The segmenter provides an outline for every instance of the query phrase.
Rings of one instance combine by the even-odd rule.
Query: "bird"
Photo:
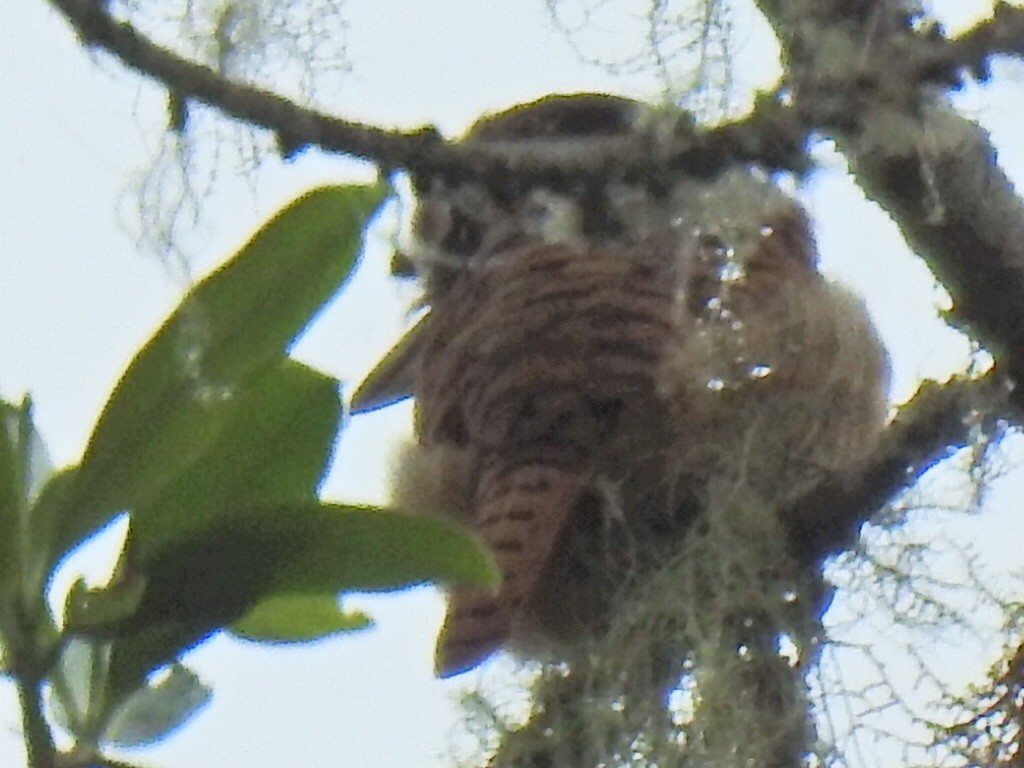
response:
[[[394,493],[395,506],[434,509],[473,529],[493,554],[503,580],[497,589],[453,588],[437,647],[436,672],[443,678],[472,669],[504,647],[530,654],[554,654],[607,623],[613,595],[677,546],[715,486],[739,482],[780,509],[824,475],[870,452],[885,425],[888,355],[861,300],[820,274],[810,221],[803,207],[765,171],[739,162],[717,172],[689,173],[671,167],[643,176],[610,169],[597,175],[546,173],[502,178],[442,177],[420,180],[413,246],[395,265],[421,279],[427,313],[372,372],[353,398],[353,411],[371,410],[411,394],[415,399],[415,440],[399,457]],[[594,152],[646,153],[655,167],[666,131],[677,129],[679,118],[625,97],[589,93],[550,96],[480,119],[461,140],[468,145],[495,148],[543,168],[543,158]]]

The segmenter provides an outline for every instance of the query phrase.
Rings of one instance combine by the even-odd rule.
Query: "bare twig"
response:
[[[165,83],[176,100],[194,99],[216,107],[233,116],[273,131],[286,151],[296,151],[308,145],[316,145],[328,151],[337,151],[374,161],[387,169],[398,167],[417,168],[424,154],[444,154],[444,146],[440,137],[430,129],[403,133],[343,120],[309,109],[304,109],[287,99],[271,92],[233,81],[204,66],[186,60],[149,41],[129,24],[115,20],[102,5],[94,0],[50,0],[72,24],[85,44],[108,50],[128,66]]]

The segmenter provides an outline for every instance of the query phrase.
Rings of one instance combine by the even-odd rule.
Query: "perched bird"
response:
[[[800,205],[757,168],[737,167],[702,178],[666,171],[638,179],[614,172],[577,179],[539,174],[536,180],[435,179],[422,183],[408,263],[423,281],[428,313],[357,391],[353,410],[370,409],[411,393],[416,399],[416,444],[404,450],[394,491],[399,506],[438,509],[473,528],[492,550],[504,578],[498,591],[454,589],[438,647],[437,670],[443,677],[471,668],[505,645],[545,653],[603,626],[613,594],[673,549],[705,502],[710,484],[738,483],[779,508],[824,475],[872,449],[884,423],[888,360],[861,302],[819,275],[810,225]],[[479,121],[463,141],[500,148],[515,160],[614,147],[656,159],[669,117],[628,99],[594,94],[549,97]]]

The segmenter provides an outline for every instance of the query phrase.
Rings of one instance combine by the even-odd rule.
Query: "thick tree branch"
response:
[[[954,300],[949,319],[968,330],[995,354],[1005,372],[1017,382],[1024,382],[1024,316],[1019,309],[1024,305],[1024,204],[996,162],[996,154],[984,131],[943,105],[926,108],[921,119],[903,126],[917,150],[900,152],[899,147],[870,144],[849,136],[839,142],[851,161],[851,167],[866,193],[891,212],[910,246],[926,261]],[[1015,392],[1018,404],[1024,401],[1024,393]]]
[[[792,550],[808,564],[848,547],[869,515],[940,460],[969,443],[979,419],[1003,418],[1019,423],[1024,396],[1016,385],[1024,375],[1024,276],[1024,205],[997,164],[995,152],[982,128],[961,117],[927,86],[955,86],[963,69],[984,73],[991,52],[1015,52],[1024,47],[1024,10],[1000,5],[994,18],[953,42],[933,34],[919,35],[900,4],[882,0],[758,0],[784,45],[795,111],[837,140],[862,188],[893,215],[912,249],[924,258],[954,299],[950,319],[966,328],[996,355],[1000,371],[977,381],[960,380],[926,386],[889,429],[881,446],[865,461],[799,500],[787,517],[805,522],[793,531]]]
[[[941,98],[921,86],[921,78],[930,73],[939,84],[949,78],[941,72],[960,66],[980,67],[980,40],[1006,50],[1012,49],[1011,41],[1024,23],[1024,10],[1001,6],[996,18],[954,42],[924,38],[926,48],[937,53],[933,57],[915,55],[922,43],[899,4],[884,0],[759,0],[759,5],[784,43],[796,110],[836,140],[864,191],[892,214],[911,248],[924,258],[950,293],[955,304],[949,318],[967,329],[996,355],[1003,372],[1015,381],[1024,381],[1024,271],[1024,205],[996,162],[996,153],[983,129],[956,114]],[[1024,404],[1024,395],[1018,389],[1012,396]]]

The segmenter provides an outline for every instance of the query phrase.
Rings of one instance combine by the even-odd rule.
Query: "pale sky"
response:
[[[0,396],[13,401],[30,391],[38,424],[56,465],[77,461],[102,403],[134,352],[178,301],[185,283],[164,261],[139,249],[128,230],[140,225],[132,188],[152,160],[165,112],[155,91],[108,59],[88,56],[45,0],[0,4],[0,99],[8,116],[0,125],[0,246]],[[441,766],[459,715],[454,693],[474,676],[443,683],[432,680],[433,644],[443,605],[433,590],[420,589],[386,597],[352,597],[375,616],[377,628],[310,647],[266,648],[218,638],[191,654],[187,661],[216,692],[212,705],[160,746],[131,754],[131,760],[165,766]],[[658,88],[644,77],[615,78],[579,62],[562,37],[547,25],[543,2],[349,0],[343,8],[350,25],[349,55],[355,68],[331,104],[340,115],[407,128],[429,122],[457,134],[481,113],[553,91],[610,90],[654,98]],[[939,297],[923,267],[903,247],[893,224],[842,174],[840,161],[822,152],[825,168],[802,193],[815,217],[824,270],[863,292],[894,358],[894,401],[907,399],[920,376],[943,377],[963,364],[966,347],[934,317]],[[399,334],[414,293],[386,279],[390,231],[372,234],[359,274],[302,339],[297,356],[353,384]],[[292,163],[268,162],[252,183],[241,175],[222,174],[200,225],[182,236],[197,276],[237,247],[270,212],[314,184],[370,176],[366,165],[309,154]],[[324,497],[342,501],[385,501],[389,454],[409,429],[408,405],[353,419],[341,436]],[[965,93],[960,102],[992,132],[1004,169],[1024,185],[1024,151],[1017,136],[1024,113],[1024,68],[1001,66],[997,85]],[[0,766],[24,762],[13,686],[0,683]],[[751,72],[772,74],[762,61],[765,35],[754,26],[741,36],[739,81],[756,84]],[[947,23],[960,27],[989,4],[968,0],[932,3]],[[102,552],[93,552],[72,565],[100,578],[109,564]]]

